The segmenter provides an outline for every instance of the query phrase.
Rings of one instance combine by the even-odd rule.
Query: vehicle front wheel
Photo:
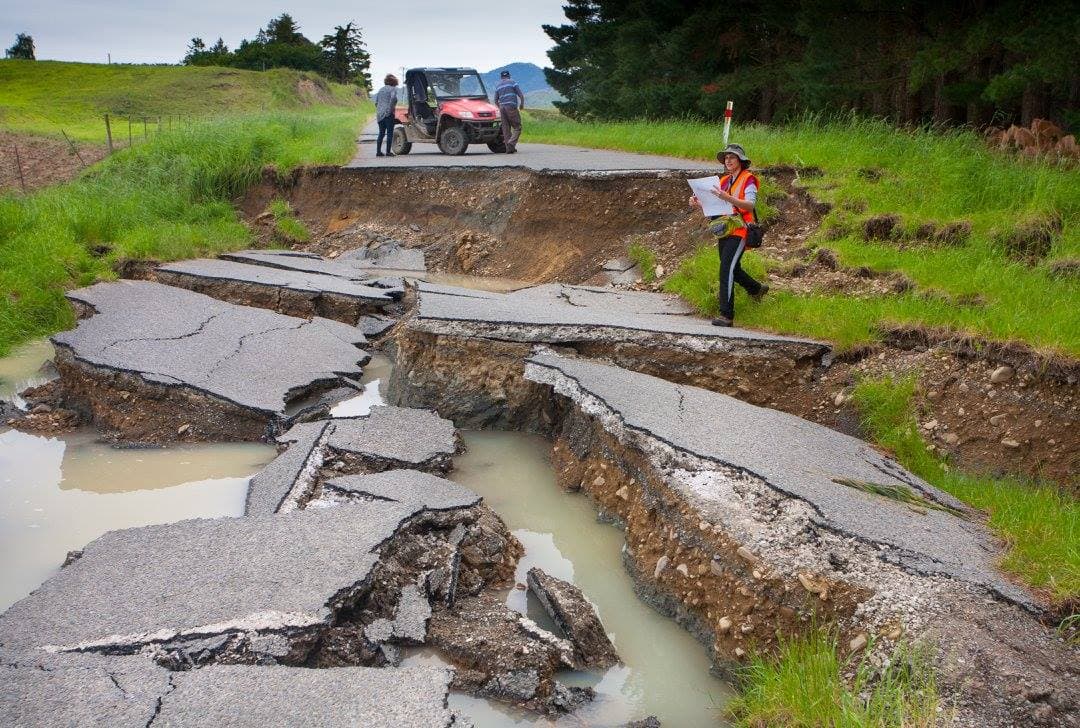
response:
[[[438,141],[438,146],[443,153],[454,156],[458,156],[464,154],[468,147],[468,140],[464,129],[458,126],[453,126],[443,131]]]
[[[404,127],[395,126],[392,138],[391,151],[396,155],[406,155],[411,151],[412,143],[407,141]]]
[[[506,147],[504,141],[501,140],[496,142],[489,142],[487,145],[491,152],[500,154],[506,152]]]

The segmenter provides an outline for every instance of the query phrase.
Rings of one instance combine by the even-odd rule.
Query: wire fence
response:
[[[102,114],[101,122],[105,137],[104,143],[74,140],[64,125],[39,112],[23,112],[23,116],[29,116],[54,134],[42,135],[12,131],[0,131],[0,193],[28,193],[45,186],[72,179],[89,166],[118,151],[151,141],[158,135],[191,125],[198,120],[196,116],[179,114],[133,115]]]

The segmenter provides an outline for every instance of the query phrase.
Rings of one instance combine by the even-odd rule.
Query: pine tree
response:
[[[370,56],[364,46],[360,28],[350,22],[343,26],[335,26],[334,33],[324,36],[321,42],[326,63],[326,71],[329,76],[340,83],[355,81],[370,91],[371,81],[368,71],[370,64]]]

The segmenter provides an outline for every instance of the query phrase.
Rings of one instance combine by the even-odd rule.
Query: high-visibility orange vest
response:
[[[755,176],[746,169],[739,172],[729,188],[728,193],[740,200],[745,199],[744,194],[746,186],[752,182],[760,189],[760,186]],[[747,210],[736,207],[736,212],[741,215],[743,220],[746,225],[755,222],[754,209]],[[730,235],[741,238],[747,237],[747,229],[745,226],[733,230]],[[720,181],[721,189],[730,175],[724,175]]]

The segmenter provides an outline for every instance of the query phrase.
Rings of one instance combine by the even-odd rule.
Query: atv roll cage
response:
[[[407,105],[404,115],[397,113],[401,126],[395,130],[392,150],[396,154],[407,154],[415,142],[435,142],[444,153],[455,155],[463,154],[470,143],[485,143],[492,151],[503,152],[497,108],[489,102],[486,88],[481,77],[474,68],[416,68],[407,70],[405,77]]]

